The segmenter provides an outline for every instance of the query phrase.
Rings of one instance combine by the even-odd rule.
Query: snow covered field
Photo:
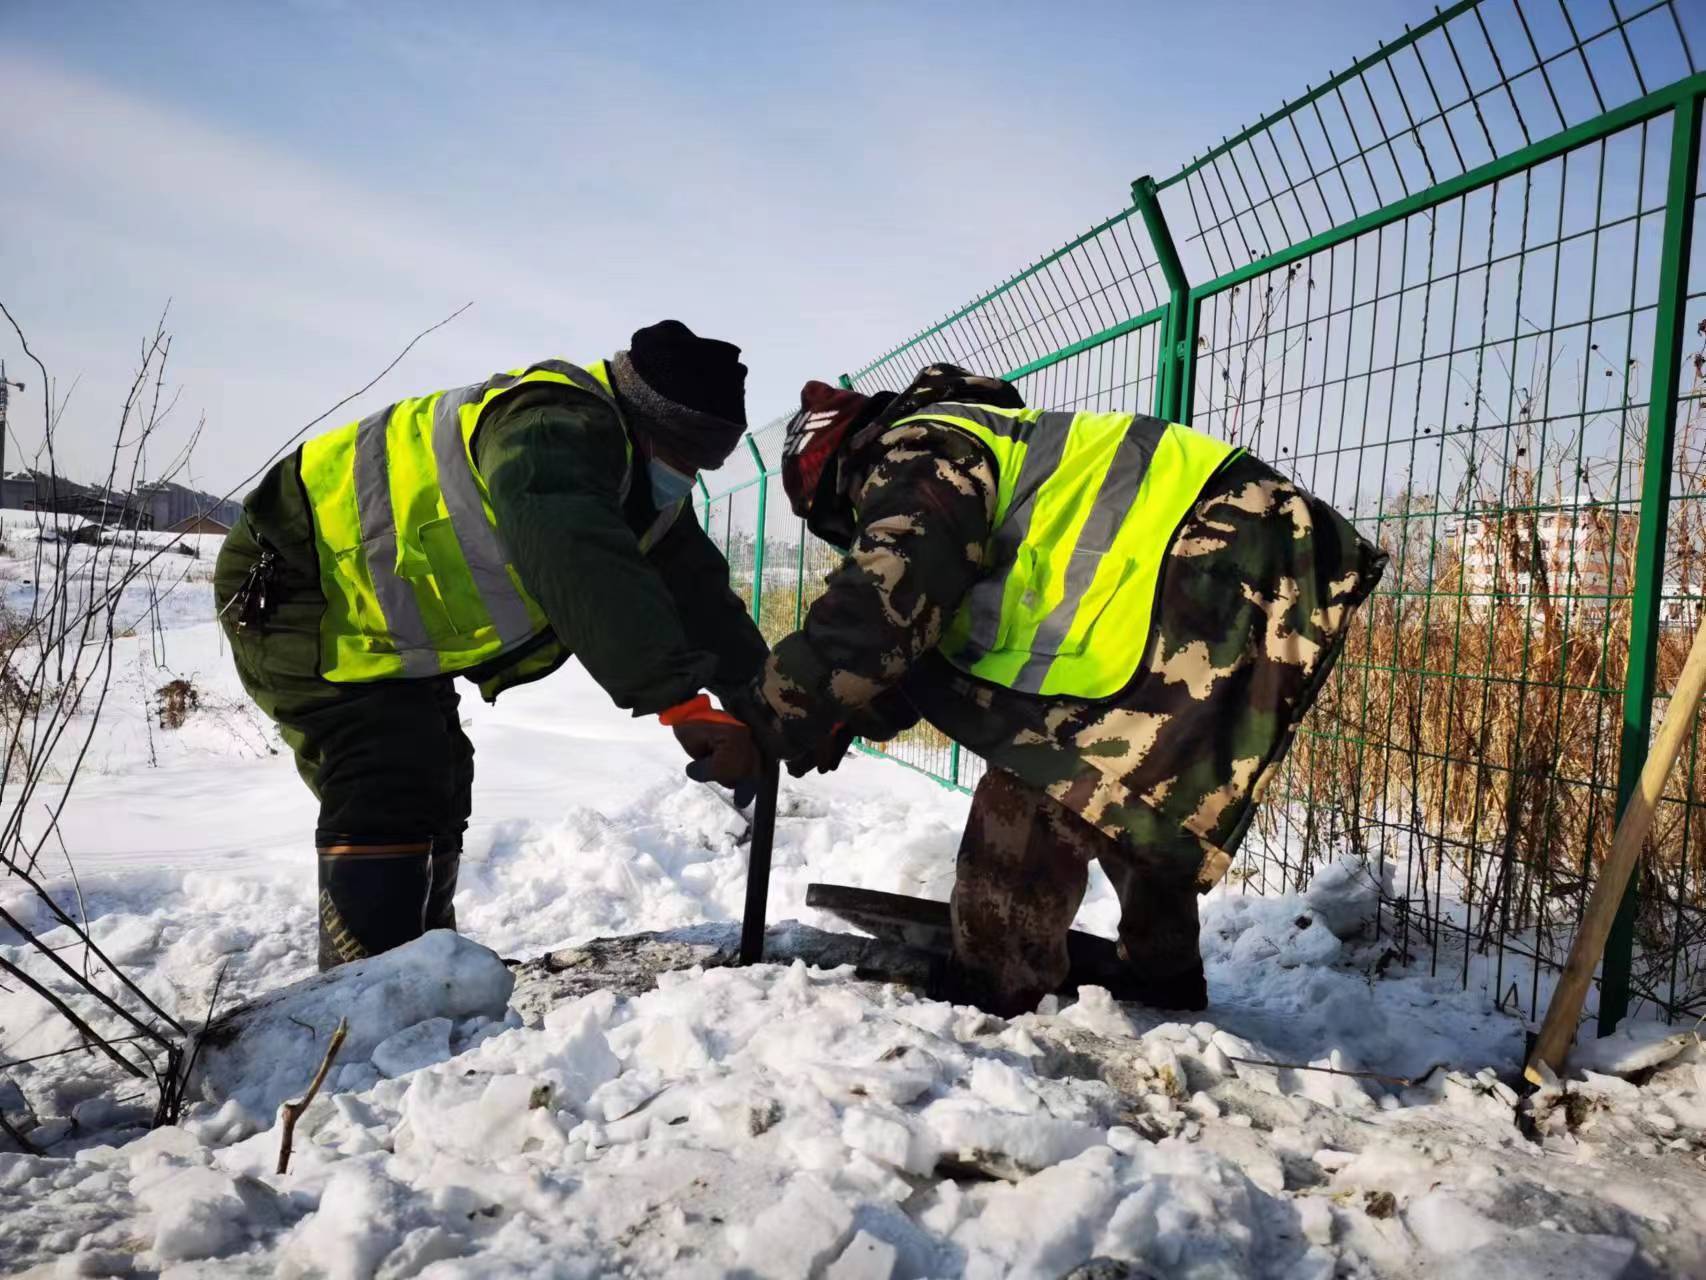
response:
[[[672,973],[647,995],[593,994],[528,1021],[505,1007],[512,975],[482,946],[522,959],[592,938],[736,919],[744,886],[743,820],[709,790],[683,780],[674,740],[653,721],[626,718],[574,667],[491,708],[464,699],[479,768],[458,912],[466,941],[442,933],[349,972],[306,1007],[300,1046],[283,1043],[220,1104],[199,1103],[180,1128],[145,1131],[151,1093],[93,1085],[83,1053],[0,1069],[0,1105],[46,1154],[0,1154],[0,1273],[21,1275],[348,1276],[1061,1276],[1100,1258],[1083,1276],[1624,1276],[1706,1273],[1706,1054],[1687,1029],[1650,1028],[1584,1062],[1605,1071],[1541,1095],[1525,1133],[1512,1091],[1524,1030],[1484,993],[1394,963],[1365,932],[1367,879],[1333,868],[1309,894],[1263,899],[1217,892],[1203,908],[1212,1007],[1195,1023],[1171,1023],[1099,995],[1007,1022],[834,972],[779,965]],[[243,701],[211,617],[210,555],[181,564],[159,628],[123,640],[104,722],[59,830],[71,858],[43,864],[108,953],[181,1020],[200,1020],[222,973],[221,1008],[313,973],[313,804],[268,727]],[[945,898],[966,800],[894,765],[855,756],[834,777],[785,782],[769,917],[834,928],[802,905],[811,879]],[[337,1013],[349,1013],[353,1038],[297,1132],[291,1172],[276,1176],[276,1103],[307,1083]],[[68,1048],[71,1032],[28,990],[0,991],[0,1062]],[[23,887],[0,876],[0,904],[58,945],[71,941]],[[176,731],[156,722],[155,691],[175,677],[193,682],[201,704]],[[1116,907],[1098,876],[1079,925],[1110,934]],[[0,953],[53,985],[44,963],[0,931]],[[24,561],[0,562],[7,596],[29,588]],[[1380,1074],[1384,1080],[1300,1068],[1305,1064]]]

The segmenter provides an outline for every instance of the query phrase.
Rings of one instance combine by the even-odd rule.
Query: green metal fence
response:
[[[1233,874],[1251,892],[1301,886],[1318,860],[1353,853],[1386,884],[1381,926],[1400,955],[1422,947],[1438,970],[1490,985],[1503,1007],[1534,1013],[1573,930],[1699,616],[1706,571],[1706,249],[1697,252],[1705,5],[1546,0],[1468,0],[1446,10],[1162,180],[1137,179],[1127,208],[848,377],[858,390],[900,389],[922,365],[942,359],[1016,380],[1032,405],[1148,411],[1236,441],[1329,500],[1392,553],[1392,566],[1263,806]],[[1640,1001],[1677,1016],[1706,1009],[1706,787],[1693,745],[1669,786],[1651,846],[1607,954],[1598,1009],[1604,1027]],[[704,516],[772,638],[794,628],[835,555],[805,535],[775,490],[780,422],[754,433],[745,474],[704,502]],[[874,749],[959,787],[974,784],[982,764],[929,730]]]

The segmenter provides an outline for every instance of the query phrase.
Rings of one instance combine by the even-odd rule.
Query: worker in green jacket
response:
[[[583,366],[550,359],[467,387],[403,400],[308,442],[273,468],[250,495],[217,560],[214,597],[245,690],[279,726],[318,802],[319,958],[323,968],[383,951],[454,922],[453,894],[470,805],[473,747],[459,725],[457,678],[475,681],[485,697],[549,674],[573,654],[621,708],[662,718],[695,758],[694,777],[746,787],[759,771],[749,732],[704,696],[750,682],[768,651],[743,602],[729,589],[727,563],[696,522],[689,497],[698,471],[719,467],[745,434],[744,368],[736,346],[699,337],[675,320],[636,331],[627,352]]]

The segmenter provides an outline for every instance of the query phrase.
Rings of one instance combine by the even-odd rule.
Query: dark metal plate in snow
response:
[[[806,906],[825,911],[877,938],[947,955],[953,947],[948,903],[873,890],[813,882],[807,886]],[[1071,966],[1070,986],[1095,983],[1118,992],[1130,982],[1131,973],[1118,956],[1115,942],[1075,930],[1069,931],[1067,940]]]

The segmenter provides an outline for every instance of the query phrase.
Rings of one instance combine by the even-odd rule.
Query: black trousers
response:
[[[471,807],[474,749],[460,725],[458,696],[453,677],[336,685],[318,676],[319,628],[324,606],[316,573],[281,560],[270,564],[265,616],[243,622],[242,592],[264,550],[244,517],[229,536],[215,568],[215,597],[241,681],[252,699],[279,725],[304,780],[321,803],[315,841],[319,866],[320,963],[323,968],[387,950],[434,928],[455,927],[453,899],[463,838]]]

